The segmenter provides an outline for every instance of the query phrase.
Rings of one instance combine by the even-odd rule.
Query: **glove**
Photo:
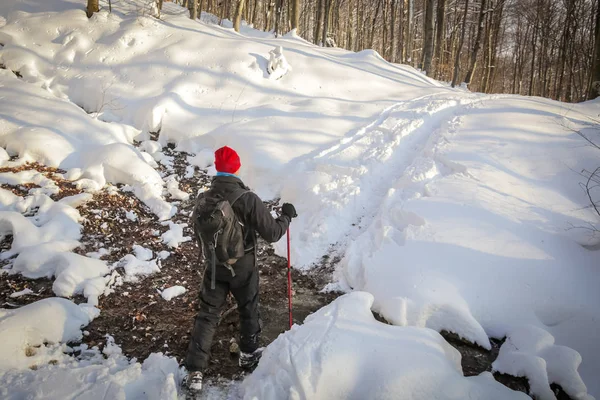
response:
[[[282,215],[285,215],[289,217],[291,219],[290,220],[298,216],[295,208],[292,204],[288,203],[284,203],[282,206]]]

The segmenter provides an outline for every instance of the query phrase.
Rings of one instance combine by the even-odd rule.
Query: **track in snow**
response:
[[[435,133],[446,131],[451,124],[456,124],[456,118],[475,103],[490,97],[478,95],[477,94],[435,94],[396,104],[383,111],[375,121],[353,134],[342,139],[337,143],[322,150],[312,159],[305,162],[306,174],[317,176],[318,182],[311,190],[315,193],[314,201],[318,202],[319,206],[298,235],[309,256],[300,255],[298,265],[306,268],[315,262],[315,258],[331,252],[330,245],[336,243],[339,252],[344,250],[349,239],[356,237],[377,213],[390,189],[408,173],[408,169],[418,158],[431,157],[441,137]]]

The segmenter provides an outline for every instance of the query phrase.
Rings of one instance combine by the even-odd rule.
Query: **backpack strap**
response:
[[[234,203],[238,200],[245,194],[249,192],[251,192],[251,190],[245,189],[240,188],[230,193],[226,198],[232,207],[233,208]],[[248,249],[244,250],[247,251],[256,248],[256,239],[255,234],[252,234],[253,242],[252,248]],[[241,221],[244,229],[243,221]],[[240,216],[237,218],[241,220]],[[256,258],[256,253],[255,256]]]
[[[246,190],[241,188],[236,190],[232,191],[227,197],[226,195],[226,199],[230,204],[232,207],[236,201],[243,195],[249,192],[250,192],[250,190]]]

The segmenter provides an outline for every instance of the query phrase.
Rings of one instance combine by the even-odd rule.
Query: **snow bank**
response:
[[[557,371],[552,363],[522,356],[510,357],[511,367],[501,364],[507,370],[524,374],[535,384],[535,392],[545,397],[549,391],[548,384],[559,380],[581,398],[586,392],[582,377],[593,395],[598,392],[596,374],[600,360],[595,332],[600,331],[597,305],[600,301],[597,255],[581,247],[581,232],[570,230],[570,226],[584,226],[595,218],[586,207],[587,201],[578,186],[579,178],[576,172],[596,165],[597,155],[575,134],[567,131],[558,124],[565,112],[560,103],[503,96],[456,109],[449,122],[444,114],[433,114],[427,122],[431,125],[415,149],[409,141],[404,160],[408,163],[384,177],[389,181],[378,200],[375,194],[367,197],[377,204],[374,218],[368,218],[362,230],[352,236],[337,274],[344,287],[371,292],[375,297],[374,308],[388,320],[400,326],[424,326],[437,330],[446,329],[485,347],[489,346],[487,336],[501,338],[516,331],[536,344],[539,333],[526,327],[533,326],[544,331],[560,345],[574,350],[564,352],[563,368]],[[303,248],[302,236],[297,234],[295,248]],[[337,198],[337,190],[324,193],[324,198]],[[314,234],[313,225],[306,225],[303,230]],[[567,121],[576,126],[580,116]],[[577,353],[584,355],[580,367]],[[377,176],[367,174],[369,180],[376,180]],[[313,224],[321,221],[304,218]]]
[[[499,372],[516,376],[528,377],[531,393],[537,398],[544,400],[555,400],[556,398],[550,387],[551,383],[559,384],[572,399],[587,399],[591,400],[594,398],[587,394],[587,388],[577,371],[582,359],[579,353],[567,347],[554,345],[554,337],[544,330],[533,326],[524,326],[510,333],[501,348],[498,357],[493,364],[494,370]]]
[[[68,200],[55,202],[46,195],[29,196],[27,199],[14,198],[15,202],[7,208],[20,211],[0,211],[0,235],[13,235],[13,242],[10,250],[2,253],[1,258],[6,259],[23,252],[32,250],[41,245],[45,245],[49,247],[56,246],[57,251],[69,251],[78,245],[77,241],[80,237],[81,226],[78,222],[81,218],[79,212],[74,208],[67,204]],[[24,217],[20,212],[26,212],[38,207],[36,215],[31,218]],[[28,257],[34,255],[28,253]],[[32,274],[32,278],[38,277]]]
[[[59,298],[50,298],[36,302],[15,310],[8,310],[0,309],[0,362],[0,369],[24,369],[34,365],[44,364],[51,360],[53,355],[42,345],[46,343],[55,344],[72,342],[81,340],[82,334],[80,329],[88,324],[93,319],[95,312],[84,306],[78,306],[68,300]]]
[[[42,194],[25,198],[14,197],[4,207],[25,212],[38,209],[34,217],[26,217],[17,211],[0,211],[0,235],[13,235],[13,241],[10,250],[2,252],[0,258],[7,259],[17,254],[9,273],[14,274],[20,273],[25,277],[34,279],[44,277],[49,278],[54,277],[53,290],[58,296],[70,297],[76,294],[83,294],[91,305],[97,305],[99,296],[105,289],[105,277],[110,271],[104,262],[77,255],[69,252],[79,246],[81,226],[79,222],[81,216],[75,207],[89,200],[88,194],[67,197],[56,203],[46,195]],[[35,176],[34,173],[26,176]],[[20,175],[20,179],[26,175]]]
[[[163,290],[161,293],[162,298],[167,301],[169,301],[174,298],[180,296],[185,293],[186,293],[187,289],[182,286],[173,286]]]
[[[142,201],[162,220],[167,219],[175,214],[176,209],[162,198],[164,182],[156,170],[147,163],[139,151],[130,145],[119,143],[106,145],[101,148],[86,152],[82,152],[78,161],[73,163],[72,166],[82,166],[81,169],[71,169],[69,176],[79,187],[100,190],[107,182],[116,183],[121,183],[131,186],[131,191]]]
[[[7,70],[0,70],[0,86],[14,94],[10,100],[7,96],[0,98],[0,107],[6,116],[5,123],[0,126],[0,146],[4,147],[11,156],[15,155],[19,157],[17,163],[30,162],[39,162],[43,164],[68,170],[67,179],[75,180],[78,187],[90,190],[100,190],[107,182],[131,185],[136,195],[161,219],[167,219],[174,214],[173,207],[164,201],[161,194],[164,183],[157,172],[147,163],[141,153],[130,144],[140,132],[129,126],[113,123],[108,124],[91,118],[82,110],[74,105],[53,96],[43,89],[23,83]],[[55,184],[41,174],[34,171],[24,171],[17,174],[2,174],[0,181],[8,183],[18,184],[31,182],[43,187],[40,189],[33,189],[32,193],[56,194],[58,190]],[[56,121],[57,114],[61,118]]]
[[[490,373],[486,373],[476,377],[463,378],[460,363],[460,354],[453,348],[435,331],[410,327],[397,327],[383,324],[375,320],[371,311],[373,298],[369,293],[355,292],[341,297],[309,317],[302,326],[297,326],[277,338],[265,351],[258,367],[241,385],[244,399],[364,399],[368,398],[385,399],[411,398],[462,399],[528,399],[528,395],[510,390],[494,380]]]
[[[122,355],[120,348],[108,339],[104,354],[109,357],[105,359],[96,349],[89,349],[84,345],[75,347],[82,352],[78,360],[68,359],[58,359],[56,365],[39,366],[35,371],[27,369],[18,371],[12,370],[0,374],[0,397],[7,400],[17,400],[25,398],[36,400],[59,400],[96,399],[102,398],[131,400],[135,399],[162,400],[178,400],[178,388],[182,376],[177,360],[158,353],[151,354],[142,364],[133,362]]]

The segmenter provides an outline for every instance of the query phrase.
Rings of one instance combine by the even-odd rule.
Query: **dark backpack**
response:
[[[226,196],[211,189],[202,193],[198,196],[192,217],[192,223],[198,244],[210,262],[212,270],[211,289],[215,288],[216,265],[224,265],[235,275],[232,265],[245,254],[243,224],[233,210],[232,206],[240,197],[249,191],[240,188]]]

